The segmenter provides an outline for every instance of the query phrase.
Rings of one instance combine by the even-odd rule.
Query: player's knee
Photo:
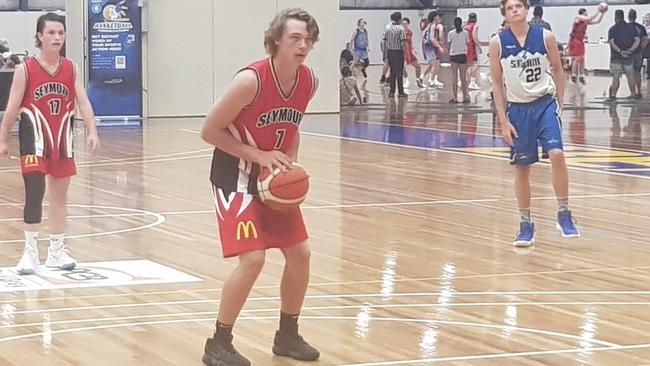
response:
[[[24,211],[24,222],[28,224],[36,224],[41,222],[42,216],[42,205],[45,189],[45,175],[41,173],[35,172],[24,175],[25,189],[26,197]]]
[[[265,262],[265,252],[262,250],[255,251],[249,252],[240,255],[240,262],[239,266],[245,271],[247,275],[252,275],[256,276],[260,273],[264,266]]]
[[[309,263],[311,255],[311,251],[309,247],[306,242],[283,250],[287,262],[302,263]]]
[[[553,149],[548,152],[549,158],[552,164],[560,163],[564,161],[564,152],[560,149]]]

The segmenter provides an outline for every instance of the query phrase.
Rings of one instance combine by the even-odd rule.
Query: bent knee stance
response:
[[[37,224],[41,222],[42,216],[42,203],[45,191],[45,174],[38,172],[33,172],[23,175],[25,186],[25,195],[24,222],[28,224]]]

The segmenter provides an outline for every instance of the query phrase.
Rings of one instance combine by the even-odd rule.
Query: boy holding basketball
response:
[[[211,179],[224,258],[238,256],[239,264],[224,283],[214,337],[207,339],[203,361],[207,365],[250,365],[249,361],[235,350],[232,344],[232,328],[265,262],[265,249],[280,248],[286,261],[280,286],[281,308],[279,329],[274,336],[273,354],[309,361],[319,358],[319,351],[305,342],[298,332],[298,317],[302,307],[309,280],[310,254],[304,222],[299,207],[286,211],[275,211],[266,206],[258,199],[257,182],[261,167],[271,171],[275,168],[290,169],[297,156],[300,138],[298,127],[308,104],[316,91],[318,83],[311,69],[302,64],[318,39],[320,29],[315,19],[301,8],[283,10],[272,21],[265,33],[264,43],[270,57],[253,63],[238,72],[225,92],[208,113],[201,135],[203,140],[215,146],[212,163]]]
[[[528,0],[500,0],[501,13],[505,16],[509,28],[500,32],[490,40],[489,52],[495,104],[504,140],[511,146],[511,164],[515,166],[515,189],[520,219],[520,230],[513,243],[518,248],[533,245],[535,228],[531,218],[531,201],[530,176],[531,165],[538,161],[538,141],[542,146],[543,150],[550,158],[552,169],[552,183],[557,198],[558,206],[556,227],[564,237],[579,237],[579,232],[575,226],[568,203],[569,191],[569,178],[563,150],[560,116],[563,104],[564,90],[564,76],[556,39],[552,33],[540,27],[532,27],[527,24]],[[507,111],[504,106],[507,99],[508,105]]]

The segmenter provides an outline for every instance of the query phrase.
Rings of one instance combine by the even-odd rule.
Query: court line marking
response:
[[[195,158],[208,157],[212,156],[212,154],[204,154],[188,156],[180,156],[183,155],[201,153],[214,150],[211,148],[204,148],[206,149],[193,150],[185,152],[166,154],[159,154],[148,156],[126,158],[114,159],[105,159],[97,161],[81,161],[77,162],[77,168],[101,167],[104,166],[119,166],[135,164],[183,160]],[[9,168],[4,168],[0,169],[0,173],[15,172],[20,172],[20,167]]]
[[[219,312],[213,311],[197,311],[193,312],[167,313],[136,315],[113,317],[80,319],[49,321],[50,325],[77,324],[140,319],[165,318],[187,316],[195,316],[210,315],[216,317]],[[328,306],[309,306],[302,309],[304,311],[323,310],[364,309],[362,308],[385,309],[423,307],[428,308],[432,306],[437,307],[445,306],[445,304],[374,304],[352,305]],[[506,329],[511,329],[531,333],[537,333],[551,335],[566,338],[581,339],[581,337],[566,333],[557,332],[534,328],[529,328],[496,324],[469,322],[452,322],[455,324],[475,326],[487,328]],[[0,329],[5,329],[31,327],[39,327],[43,325],[42,321],[32,323],[19,323],[0,326]],[[280,308],[265,308],[263,309],[254,309],[242,310],[242,313],[247,314],[277,312]],[[501,304],[506,305],[521,305],[521,303],[468,303],[468,305],[485,306]],[[595,340],[592,342],[610,346],[618,346],[618,344],[605,341]],[[423,321],[444,324],[442,321],[419,319]],[[574,304],[581,305],[594,305],[594,303],[579,302]],[[553,305],[556,303],[531,303],[534,305]],[[647,306],[650,302],[646,302],[642,304]],[[618,303],[621,305],[628,305],[628,303]]]
[[[354,138],[309,132],[300,132],[303,134],[318,137],[341,140],[366,143],[409,149],[413,149],[432,152],[439,152],[458,155],[494,159],[492,160],[509,161],[508,157],[503,157],[466,152],[457,150],[423,147],[392,143],[380,141],[366,140],[358,138]],[[639,178],[647,180],[650,180],[650,176],[637,175],[621,173],[618,173],[614,171],[606,171],[567,165],[569,169],[585,172],[619,176],[631,178]],[[550,162],[541,161],[537,163],[550,168]]]
[[[346,204],[324,205],[305,205],[300,207],[303,209],[321,209],[344,208],[356,208],[379,207],[427,205],[448,204],[460,204],[483,203],[505,201],[515,201],[515,198],[479,198],[475,199],[441,200],[414,201],[375,203]],[[642,192],[638,193],[626,193],[604,194],[578,195],[573,195],[568,198],[572,199],[605,198],[640,197],[646,197],[650,196],[650,192]],[[203,214],[214,213],[214,210],[189,210],[187,211],[169,211],[159,212],[163,215]],[[556,196],[546,196],[544,197],[532,197],[531,200],[556,200]]]
[[[166,218],[162,215],[154,212],[131,208],[106,206],[94,205],[69,204],[68,207],[92,208],[132,212],[154,217],[155,221],[148,224],[130,228],[108,231],[104,232],[72,235],[66,236],[66,239],[86,238],[104,236],[132,232],[146,229],[158,226],[165,222]],[[0,240],[0,244],[24,243],[24,239],[18,239],[16,240]],[[0,203],[0,206],[11,206],[20,205],[22,204],[4,203]],[[50,240],[46,238],[41,238],[39,241]]]
[[[464,275],[455,276],[456,279],[492,278],[518,276],[534,276],[558,274],[565,274],[599,272],[611,272],[633,270],[643,270],[650,269],[650,266],[633,266],[629,267],[618,267],[582,269],[529,272],[496,273],[488,274]],[[182,294],[187,295],[208,292],[220,292],[223,288],[209,288],[207,289],[183,290],[136,292],[76,296],[54,297],[48,297],[32,299],[22,299],[22,302],[32,302],[93,298],[107,298],[138,295],[139,296],[146,296],[176,294]],[[357,280],[355,281],[331,282],[309,283],[310,288],[316,287],[382,283],[384,280]],[[397,278],[393,281],[396,283],[438,280],[442,277]],[[265,286],[256,286],[251,290],[274,289],[279,288],[279,285],[269,285]],[[0,300],[0,303],[10,303],[15,304],[17,300]],[[580,293],[579,290],[574,293]]]
[[[136,308],[141,307],[207,304],[215,304],[220,302],[216,299],[198,299],[196,300],[183,300],[118,304],[95,305],[71,307],[51,308],[43,308],[13,311],[12,314],[16,315],[48,313],[68,312],[90,310]],[[578,295],[650,295],[650,291],[501,291],[486,292],[452,292],[454,298],[466,296],[526,296],[531,295],[535,296]],[[331,299],[391,298],[414,297],[428,297],[446,295],[450,293],[436,292],[407,292],[403,293],[382,294],[380,293],[353,294],[332,294],[308,295],[304,298],[310,300]],[[255,302],[258,301],[277,301],[281,299],[279,296],[261,296],[257,297],[250,297],[247,301]],[[479,303],[450,303],[443,305],[452,307],[455,306],[472,306]],[[538,302],[532,302],[522,302],[522,305],[534,306]],[[498,304],[517,305],[517,302],[498,302]],[[595,303],[587,301],[587,305]],[[470,305],[454,305],[456,304],[472,304]],[[561,300],[556,303],[562,303]]]
[[[566,333],[556,332],[532,328],[527,328],[514,326],[471,322],[453,321],[423,319],[413,318],[379,317],[375,317],[369,316],[368,321],[382,321],[412,323],[437,324],[445,325],[460,326],[494,329],[508,329],[514,331],[552,336],[580,341],[582,337]],[[176,316],[181,316],[181,314],[149,314],[151,315],[123,317],[88,319],[87,322],[98,321],[129,320],[135,318],[145,319],[148,318]],[[620,345],[611,342],[594,339],[590,339],[590,342],[603,346],[615,347]],[[357,320],[357,316],[342,316],[332,317],[324,316],[328,318],[335,318],[335,320]],[[68,323],[77,323],[81,320],[68,320],[70,321],[50,322],[49,325]],[[33,337],[42,335],[47,332],[40,332],[39,334],[29,333],[13,337],[29,336]],[[96,326],[102,329],[116,325],[123,325],[121,324],[111,324],[103,326]],[[8,341],[0,337],[0,342],[13,341],[12,337],[7,337]],[[35,323],[35,326],[42,326],[43,322]],[[134,323],[125,323],[125,327],[130,326]],[[308,319],[310,316],[302,316],[301,319]],[[192,313],[183,313],[187,315],[199,315]],[[67,333],[73,329],[63,329]],[[277,315],[272,317],[272,319],[278,319]],[[246,318],[245,316],[238,318],[238,320]],[[207,318],[213,321],[215,318]],[[55,330],[49,334],[55,334]],[[270,310],[276,311],[279,309],[271,309]],[[256,319],[259,317],[248,317]],[[322,316],[312,316],[319,318]],[[260,317],[264,319],[269,317]],[[186,319],[177,319],[182,321]],[[215,312],[212,313],[216,316]]]
[[[86,218],[154,216],[157,220],[153,223],[138,227],[105,232],[73,235],[66,236],[66,239],[73,239],[111,235],[143,230],[160,225],[166,221],[165,215],[205,214],[214,213],[214,210],[171,211],[158,213],[144,210],[130,208],[88,205],[77,205],[71,204],[67,207],[101,208],[136,212],[128,214],[115,214],[85,215],[69,216],[69,219]],[[301,207],[304,209],[329,209],[352,208],[393,207],[400,206],[440,205],[449,204],[463,204],[484,203],[504,201],[511,201],[515,198],[486,198],[484,199],[435,200],[379,203],[339,204],[314,206],[308,205]],[[571,199],[592,198],[611,198],[634,197],[643,197],[650,196],[650,193],[636,193],[601,194],[589,195],[578,195],[570,196]],[[0,240],[0,244],[23,243],[24,239],[15,239],[13,240]],[[532,200],[556,200],[555,196],[548,196],[546,197],[533,197]],[[0,222],[22,221],[22,218],[2,218]],[[0,206],[21,206],[24,204],[16,203],[0,203]],[[46,240],[46,238],[41,238],[40,241]]]

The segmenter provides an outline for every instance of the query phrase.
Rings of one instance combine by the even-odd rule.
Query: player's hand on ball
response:
[[[87,146],[93,156],[98,151],[100,147],[100,141],[98,136],[97,133],[90,133],[86,138],[86,140]]]
[[[504,124],[503,122],[501,126],[502,128],[502,136],[506,142],[509,146],[513,146],[513,137],[518,139],[518,135],[516,129],[509,121]]]
[[[289,156],[282,152],[278,150],[273,150],[271,151],[260,151],[257,157],[256,162],[263,168],[273,171],[277,167],[284,171],[292,168],[292,160]]]

